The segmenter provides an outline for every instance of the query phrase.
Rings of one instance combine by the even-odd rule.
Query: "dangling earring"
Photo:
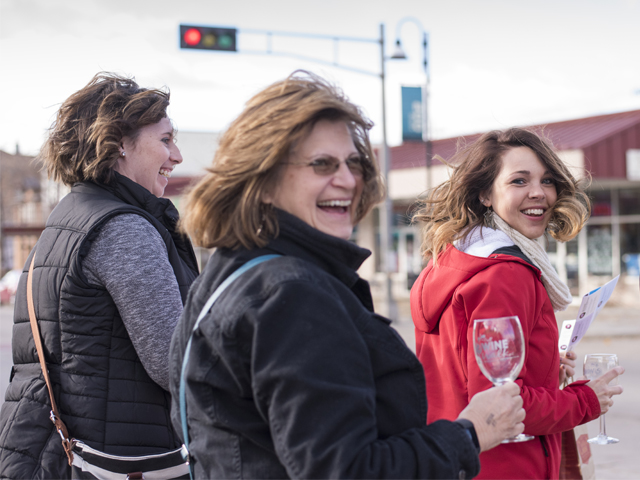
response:
[[[262,203],[260,208],[261,212],[261,217],[260,224],[256,232],[256,236],[260,236],[263,230],[264,226],[266,222],[266,215],[267,217],[266,210],[272,205],[268,204]]]
[[[491,207],[489,205],[486,210],[484,214],[484,226],[491,229],[496,229],[496,226],[493,217],[493,211]]]

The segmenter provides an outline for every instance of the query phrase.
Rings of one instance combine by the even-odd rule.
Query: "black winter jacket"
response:
[[[277,253],[283,256],[261,264],[241,276],[221,296],[195,333],[187,371],[187,410],[191,451],[196,478],[446,478],[471,477],[479,471],[479,460],[472,442],[459,424],[443,420],[426,426],[427,406],[423,371],[419,362],[386,319],[374,313],[369,286],[355,271],[371,252],[346,241],[322,233],[289,214],[279,211],[280,234],[265,249],[243,250],[218,249],[193,287],[172,341],[170,367],[173,423],[181,433],[178,406],[179,377],[185,346],[200,309],[218,285],[245,262],[260,255]]]
[[[82,260],[102,225],[113,216],[126,213],[140,214],[155,226],[164,240],[184,301],[189,287],[198,272],[191,244],[175,231],[177,212],[169,200],[158,198],[136,183],[118,174],[116,184],[109,187],[87,182],[76,184],[53,211],[37,244],[33,283],[35,309],[57,405],[71,435],[102,451],[122,455],[141,455],[166,451],[181,445],[170,424],[170,395],[149,378],[136,353],[113,300],[104,287],[88,284],[82,272]],[[36,353],[28,316],[26,296],[26,273],[22,274],[16,298],[13,335],[14,366],[0,415],[0,478],[69,478],[70,470],[58,435],[49,419],[50,401]],[[30,263],[32,252],[25,267],[26,272]]]

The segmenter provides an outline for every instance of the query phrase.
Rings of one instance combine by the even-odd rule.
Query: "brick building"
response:
[[[40,167],[33,156],[22,155],[18,152],[11,154],[0,150],[0,225],[1,229],[0,242],[0,274],[12,269],[22,269],[28,255],[35,244],[44,227],[46,219],[52,209],[57,203],[61,195],[60,188],[55,184],[48,182],[44,173],[40,171]]]

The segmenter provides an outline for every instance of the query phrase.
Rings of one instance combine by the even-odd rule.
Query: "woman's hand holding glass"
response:
[[[589,443],[604,444],[619,443],[618,439],[607,436],[605,418],[605,414],[613,404],[612,396],[621,394],[623,391],[623,387],[619,385],[617,377],[624,373],[624,368],[619,366],[617,355],[613,354],[587,354],[584,359],[583,370],[584,376],[591,381],[585,385],[593,389],[597,396],[601,407],[600,426],[600,431],[597,437],[589,439]]]
[[[518,376],[523,366],[525,357],[525,348],[524,337],[518,316],[509,316],[496,318],[474,320],[473,335],[474,352],[479,367],[483,374],[496,386],[512,383]],[[512,443],[532,440],[535,437],[521,433],[514,437],[507,438],[501,443]]]
[[[523,402],[518,385],[513,382],[475,394],[469,404],[460,414],[458,418],[463,418],[471,421],[474,425],[480,446],[481,451],[486,451],[498,445],[506,438],[517,436],[523,432],[524,426],[525,411],[523,407]]]

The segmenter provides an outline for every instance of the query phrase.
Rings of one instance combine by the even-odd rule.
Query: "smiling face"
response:
[[[543,235],[551,217],[552,209],[557,199],[557,193],[556,186],[550,171],[529,147],[514,147],[503,154],[501,160],[502,165],[499,173],[489,191],[480,196],[481,202],[487,207],[491,206],[496,213],[508,224],[513,228],[530,239],[536,239]]]
[[[346,162],[360,158],[347,125],[341,121],[320,120],[315,125],[307,137],[292,147],[278,180],[272,191],[264,196],[263,201],[294,215],[320,231],[346,240],[350,238],[354,225],[354,220],[362,192],[364,182],[362,176],[354,169],[350,170]],[[334,173],[323,175],[317,173],[312,165],[321,165],[339,160],[339,167]]]
[[[136,139],[127,136],[123,137],[121,144],[121,155],[124,151],[125,156],[119,156],[115,170],[144,187],[158,197],[162,196],[175,166],[183,161],[180,151],[174,142],[173,127],[170,120],[165,117],[157,123],[140,128]]]

